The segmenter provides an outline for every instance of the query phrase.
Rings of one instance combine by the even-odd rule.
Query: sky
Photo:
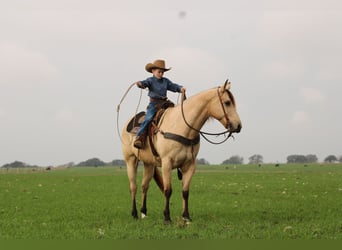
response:
[[[43,166],[76,163],[95,157],[107,162],[117,159],[123,159],[120,139],[118,135],[127,119],[138,110],[144,110],[148,101],[147,92],[133,87],[120,107],[120,115],[117,121],[117,107],[121,98],[131,84],[151,76],[144,69],[145,65],[157,59],[165,59],[167,67],[173,67],[163,76],[186,87],[188,97],[221,84],[228,78],[232,83],[231,90],[235,97],[243,127],[241,133],[221,145],[213,145],[202,139],[198,158],[204,158],[212,164],[219,164],[234,155],[243,156],[245,164],[253,154],[261,154],[265,162],[286,162],[286,157],[293,154],[315,154],[321,162],[328,155],[342,156],[342,103],[341,99],[342,89],[341,63],[342,53],[342,2],[330,0],[243,0],[239,1],[225,0],[200,1],[194,0],[147,0],[143,1],[93,0],[0,0],[0,166],[15,161]],[[208,122],[202,129],[209,132],[221,132],[224,128],[216,122]],[[169,98],[177,103],[179,94],[170,93]],[[213,141],[220,141],[223,137],[213,137]]]

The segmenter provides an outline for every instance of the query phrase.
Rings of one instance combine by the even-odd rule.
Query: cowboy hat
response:
[[[166,61],[158,59],[160,60],[156,60],[152,63],[148,63],[145,67],[146,71],[150,72],[151,73],[152,73],[152,69],[161,69],[165,71],[167,71],[171,69],[172,68],[165,68],[165,62]]]

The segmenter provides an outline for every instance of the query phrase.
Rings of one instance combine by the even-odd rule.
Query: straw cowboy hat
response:
[[[152,63],[148,63],[145,67],[146,71],[150,72],[151,73],[152,73],[152,69],[161,69],[165,71],[167,71],[171,69],[172,68],[166,68],[165,66],[165,62],[166,61],[158,59],[160,60],[156,60]]]

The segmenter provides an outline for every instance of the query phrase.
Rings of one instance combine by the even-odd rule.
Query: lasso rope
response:
[[[120,107],[122,103],[133,86],[137,84],[135,83],[134,83],[130,85],[124,94],[119,103],[116,110],[117,112],[117,132],[120,139],[121,143],[124,143],[121,136],[119,128],[119,119]],[[135,111],[134,120],[135,118],[139,108],[142,96],[142,90],[141,88],[139,100]],[[135,121],[134,122],[135,124]]]

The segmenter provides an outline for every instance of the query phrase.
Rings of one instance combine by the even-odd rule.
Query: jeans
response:
[[[147,128],[150,122],[151,122],[157,111],[156,106],[157,102],[150,102],[147,108],[147,110],[144,121],[143,122],[140,126],[140,127],[137,133],[137,136],[140,136]]]

